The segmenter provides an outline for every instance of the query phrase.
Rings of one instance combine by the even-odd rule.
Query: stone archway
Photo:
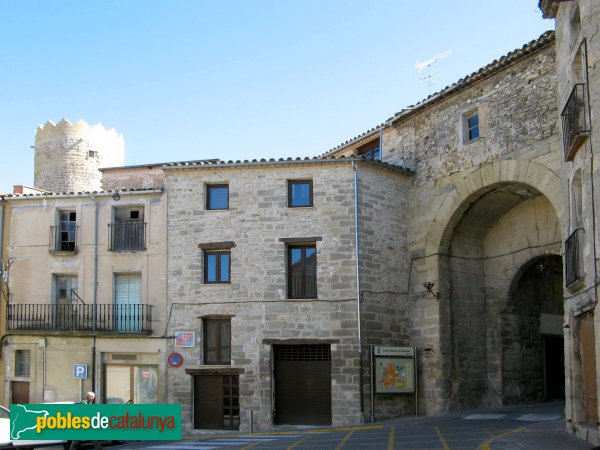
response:
[[[564,399],[565,378],[564,374],[563,305],[563,273],[562,260],[559,255],[545,255],[529,261],[515,277],[506,307],[502,313],[502,371],[503,403],[517,403]]]
[[[504,403],[504,374],[503,368],[508,348],[503,348],[503,314],[509,306],[512,282],[527,262],[548,254],[561,253],[561,227],[554,207],[550,200],[531,184],[501,181],[481,188],[469,196],[456,210],[449,220],[439,246],[440,326],[440,348],[443,359],[443,373],[447,374],[446,383],[450,409],[460,409]]]

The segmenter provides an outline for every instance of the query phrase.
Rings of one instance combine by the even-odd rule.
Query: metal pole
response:
[[[418,380],[417,359],[417,348],[413,346],[414,352],[413,358],[414,362],[414,373],[415,393],[415,416],[418,416]]]
[[[371,376],[371,384],[370,388],[371,396],[371,423],[374,423],[375,419],[374,408],[375,401],[374,403],[374,357],[373,346],[370,346]]]

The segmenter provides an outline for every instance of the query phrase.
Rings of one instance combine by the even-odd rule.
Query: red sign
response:
[[[168,359],[168,363],[170,366],[175,368],[180,366],[183,362],[183,358],[181,354],[174,352],[169,355]]]

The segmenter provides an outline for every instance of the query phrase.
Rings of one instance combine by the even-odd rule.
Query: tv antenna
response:
[[[430,94],[433,83],[433,77],[439,74],[439,71],[435,72],[431,72],[431,66],[438,61],[447,57],[452,54],[451,50],[447,50],[430,59],[423,62],[417,62],[414,67],[420,72],[426,71],[425,73],[419,76],[420,80],[425,82],[426,85],[429,89]]]

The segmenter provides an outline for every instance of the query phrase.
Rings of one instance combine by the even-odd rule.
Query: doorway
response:
[[[11,403],[16,404],[29,404],[29,397],[30,383],[22,381],[11,381]]]
[[[158,375],[157,366],[142,365],[105,364],[105,403],[114,404],[132,403],[139,404],[154,404],[158,403],[157,392],[158,394]]]
[[[239,379],[238,375],[196,375],[193,377],[194,419],[194,429],[225,429],[238,430],[240,421],[239,392]]]
[[[502,315],[502,360],[503,404],[515,403],[544,401],[564,399],[565,380],[563,322],[563,290],[562,261],[559,255],[544,255],[528,262],[515,277],[512,294]]]
[[[316,425],[331,425],[331,354],[330,345],[274,345],[274,354],[275,403],[274,412],[275,424]]]

